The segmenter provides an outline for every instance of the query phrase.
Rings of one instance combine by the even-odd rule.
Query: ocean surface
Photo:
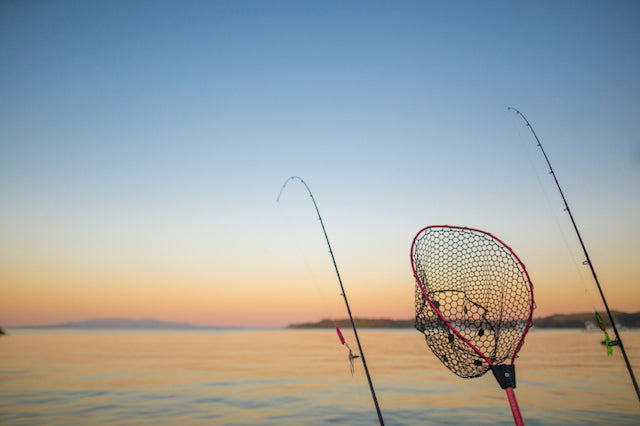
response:
[[[341,345],[334,330],[200,330],[196,331],[132,330],[7,329],[8,335],[0,337],[0,425],[156,425],[377,425],[378,420],[361,362],[356,359],[354,376],[350,373],[347,348]],[[574,330],[534,330],[528,335],[516,364],[517,385],[515,392],[526,425],[640,425],[640,404],[618,347],[610,358],[601,342],[603,334]],[[386,425],[477,425],[514,424],[507,397],[490,372],[477,379],[461,379],[449,371],[433,355],[419,332],[411,329],[394,330],[364,329],[358,331]],[[640,375],[640,331],[622,331],[622,338],[635,373]],[[353,334],[343,329],[347,342],[356,353],[357,349]]]

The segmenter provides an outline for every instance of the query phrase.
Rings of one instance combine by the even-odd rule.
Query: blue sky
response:
[[[561,201],[529,131],[508,106],[519,108],[529,119],[546,149],[585,240],[612,308],[640,311],[638,250],[640,206],[640,26],[640,7],[635,1],[597,2],[297,2],[13,1],[0,4],[0,199],[0,287],[10,295],[0,302],[0,323],[9,325],[111,316],[149,316],[208,324],[278,325],[345,314],[315,212],[303,188],[288,187],[279,204],[275,200],[282,183],[293,174],[305,179],[317,199],[355,315],[407,318],[412,315],[413,282],[409,260],[410,241],[423,226],[438,224],[469,226],[493,233],[512,247],[527,266],[536,287],[537,315],[566,311],[589,311],[598,300],[589,278],[578,264],[583,261]],[[329,306],[315,305],[319,292]]]

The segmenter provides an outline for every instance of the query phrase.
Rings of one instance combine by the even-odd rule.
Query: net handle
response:
[[[414,249],[419,236],[424,232],[432,228],[440,228],[476,232],[488,236],[496,241],[508,250],[516,260],[522,269],[526,277],[530,292],[531,298],[529,309],[529,315],[526,327],[511,359],[511,364],[514,364],[515,359],[524,342],[524,339],[530,328],[532,323],[532,318],[534,306],[533,289],[531,280],[525,266],[512,249],[501,240],[490,233],[474,228],[445,225],[432,225],[424,228],[419,231],[414,238],[411,247],[411,264],[414,277],[424,296],[432,308],[440,318],[449,328],[453,332],[467,344],[492,367],[493,363],[477,348],[456,330],[442,315],[428,296],[418,276],[414,260]]]
[[[515,394],[515,393],[512,387],[507,387],[506,391],[516,426],[524,426],[524,424]]]

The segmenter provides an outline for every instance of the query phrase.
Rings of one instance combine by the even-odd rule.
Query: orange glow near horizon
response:
[[[277,284],[269,283],[253,284],[232,276],[222,281],[209,278],[148,274],[109,276],[103,273],[55,274],[43,269],[38,272],[9,271],[5,268],[0,279],[13,285],[3,286],[3,296],[0,302],[0,326],[41,325],[97,318],[129,317],[134,318],[154,318],[167,321],[179,321],[202,325],[241,326],[282,326],[292,323],[315,321],[325,318],[347,318],[347,312],[336,280],[324,283],[330,288],[322,289],[322,296],[313,285],[302,284],[297,280],[289,278]],[[413,317],[413,282],[407,279],[387,285],[384,276],[379,282],[373,279],[366,282],[345,281],[345,287],[354,317],[405,319]],[[559,313],[590,312],[593,304],[601,310],[601,299],[594,286],[585,293],[583,283],[570,273],[537,272],[532,275],[536,305],[535,317]],[[615,275],[604,274],[608,280],[616,280],[617,285],[606,294],[611,309],[630,312],[638,310],[638,291],[623,273],[617,270]]]
[[[290,246],[269,247],[265,255],[254,258],[249,265],[226,253],[220,254],[212,264],[202,255],[192,258],[169,257],[150,252],[136,256],[116,254],[57,253],[48,257],[35,254],[29,257],[6,253],[0,269],[2,297],[0,301],[0,326],[42,325],[99,318],[148,318],[215,326],[281,327],[293,323],[316,321],[326,318],[340,319],[348,317],[335,272],[321,240],[319,245],[306,249],[306,261]],[[404,248],[391,251],[398,256],[389,259],[377,254],[376,262],[346,254],[339,258],[340,272],[354,317],[404,319],[413,318],[414,285],[410,268],[408,250]],[[564,313],[589,312],[594,308],[603,310],[600,296],[586,267],[579,265],[580,273],[564,257],[528,246],[519,254],[526,265],[534,285],[535,317]],[[597,251],[602,264],[598,273],[611,310],[633,312],[640,310],[640,288],[635,284],[634,263],[629,262],[630,250],[621,257]]]

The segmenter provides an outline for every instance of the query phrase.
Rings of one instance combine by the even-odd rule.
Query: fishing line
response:
[[[292,180],[297,180],[304,185],[312,201],[322,228],[323,233],[328,246],[335,271],[337,276],[341,291],[352,327],[359,351],[359,357],[361,358],[368,382],[372,397],[378,417],[381,426],[384,426],[384,423],[375,392],[357,332],[356,326],[352,316],[347,297],[342,282],[334,255],[327,234],[325,227],[316,202],[310,189],[304,180],[297,176],[290,176],[284,183],[276,200],[279,201],[280,197],[288,182]],[[341,341],[344,345],[344,339],[339,329],[336,324],[336,331],[337,331]]]
[[[583,288],[584,296],[588,301],[592,308],[595,314],[597,324],[604,334],[606,347],[608,356],[612,356],[612,346],[619,344],[616,340],[612,341],[608,334],[596,307],[596,303],[591,293],[588,288],[584,269],[579,266],[585,266],[586,262],[578,262],[578,257],[568,241],[567,236],[560,222],[559,218],[546,190],[539,173],[532,160],[532,155],[527,155],[527,158],[536,176],[538,183],[543,194],[549,210],[552,214],[555,223],[566,249],[569,254]],[[530,144],[525,142],[519,129],[515,127],[515,122],[514,126],[520,139],[525,147]],[[542,149],[537,136],[528,122],[525,117],[525,121],[532,131],[538,142],[538,147]],[[524,118],[520,112],[512,107],[507,108],[512,109]],[[556,176],[548,163],[550,170],[549,174]],[[564,197],[562,191],[559,192],[564,202]],[[568,205],[563,211],[568,212]]]
[[[543,182],[539,172],[536,167],[533,161],[533,155],[527,148],[530,144],[524,140],[519,128],[513,123],[514,131],[517,133],[522,145],[526,150],[526,157],[532,171],[535,176],[548,208],[568,254],[576,271],[580,284],[582,284],[580,291],[588,301],[587,303],[591,306],[593,310],[597,313],[596,304],[592,295],[588,288],[584,270],[579,263],[574,249],[570,245],[566,234],[560,222],[559,218]],[[579,287],[577,283],[573,283]]]
[[[554,204],[551,200],[543,182],[539,172],[533,161],[533,154],[527,150],[527,159],[537,179],[540,188],[557,228],[568,254],[577,273],[579,280],[582,285],[582,291],[589,304],[592,308],[596,315],[596,320],[603,329],[602,321],[598,314],[595,301],[588,287],[584,269],[580,267],[585,265],[585,262],[579,261],[574,248],[569,243],[567,235],[560,221],[556,210],[553,206]],[[531,144],[525,141],[519,129],[513,124],[522,143],[525,148]],[[608,353],[611,353],[611,348],[607,347]],[[608,336],[604,328],[605,336]],[[567,208],[563,209],[566,213]],[[515,108],[510,108],[515,110]]]
[[[295,243],[297,253],[301,256],[307,273],[315,289],[317,295],[323,306],[322,312],[334,312],[333,308],[330,309],[326,294],[320,290],[320,285],[313,270],[297,235],[291,226],[288,219],[284,219],[285,223],[290,234]],[[352,350],[347,342],[334,318],[336,317],[332,314],[328,314],[328,318],[333,324],[340,342],[348,351],[348,358],[351,376],[354,376],[354,360],[360,357],[358,355],[354,355]],[[319,317],[323,315],[318,315]],[[287,216],[283,213],[284,216]]]
[[[538,137],[530,123],[520,111],[512,107],[508,107],[508,110],[512,110],[517,114],[521,116],[533,135],[544,157],[557,188],[561,196],[565,206],[565,210],[568,214],[570,218],[585,257],[584,265],[589,266],[592,275],[598,289],[613,329],[615,334],[615,344],[619,345],[635,390],[640,401],[640,390],[631,366],[622,341],[617,329],[616,325],[597,277],[596,273],[574,219],[563,192],[560,186],[555,173],[551,165],[547,155]],[[596,317],[600,326],[606,334],[606,331],[599,315],[596,310]],[[612,341],[606,346],[610,348]]]

